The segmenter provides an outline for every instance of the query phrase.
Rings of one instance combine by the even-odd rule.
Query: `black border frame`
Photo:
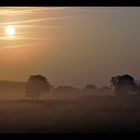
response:
[[[0,2],[0,6],[116,6],[114,7],[119,6],[140,6],[140,1],[138,0],[1,0]]]

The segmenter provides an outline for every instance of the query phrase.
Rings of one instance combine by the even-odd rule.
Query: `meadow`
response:
[[[139,104],[140,98],[139,96],[115,96],[109,95],[107,96],[84,95],[78,96],[74,99],[70,98],[65,99],[63,98],[56,98],[44,99],[40,99],[39,101],[25,100],[24,99],[4,101],[0,100],[0,133],[135,133],[140,132],[140,108]]]

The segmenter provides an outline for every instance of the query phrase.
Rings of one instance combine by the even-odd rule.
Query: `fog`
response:
[[[127,97],[105,96],[95,96],[92,98],[79,98],[75,100],[59,100],[53,99],[55,100],[35,101],[6,101],[0,102],[0,110],[1,114],[0,119],[0,132],[7,133],[121,133],[128,133],[139,132],[140,130],[139,124],[140,120],[140,115],[139,98],[135,97]]]
[[[139,46],[140,42],[139,38],[140,30],[140,8],[130,8],[118,7],[114,8],[106,7],[102,8],[82,7],[50,7],[52,8],[44,7],[0,7],[1,22],[0,33],[0,110],[0,133],[133,133],[140,132],[140,75],[139,56],[140,48]],[[11,30],[7,35],[7,25],[15,32],[11,34]]]

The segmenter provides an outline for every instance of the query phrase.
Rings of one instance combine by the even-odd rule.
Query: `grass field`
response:
[[[140,132],[140,97],[134,96],[123,97],[111,96],[87,96],[85,97],[83,96],[78,99],[52,99],[36,101],[17,100],[7,101],[0,101],[0,133],[131,133]]]

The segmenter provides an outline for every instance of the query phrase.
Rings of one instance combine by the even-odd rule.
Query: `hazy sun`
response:
[[[6,35],[11,36],[13,36],[15,33],[15,28],[12,26],[10,25],[5,28]]]

